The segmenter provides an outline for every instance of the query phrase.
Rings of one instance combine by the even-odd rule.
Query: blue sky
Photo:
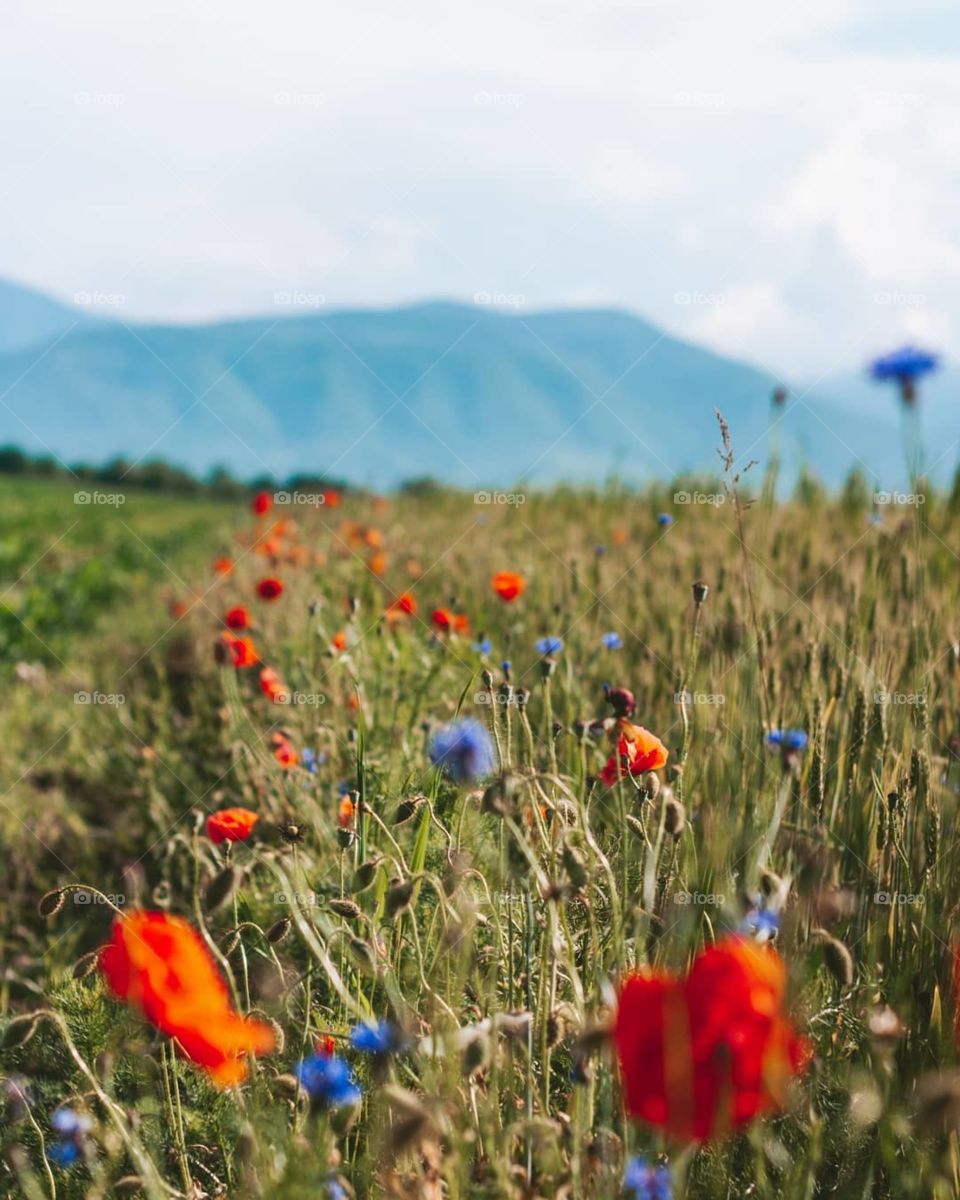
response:
[[[443,296],[515,306],[612,305],[629,307],[674,332],[800,379],[829,375],[909,337],[954,354],[960,342],[960,216],[953,187],[960,165],[960,94],[956,85],[960,18],[945,5],[830,2],[778,7],[752,0],[713,3],[499,0],[471,7],[432,0],[357,0],[348,5],[158,0],[11,0],[0,50],[0,99],[8,116],[0,133],[0,273],[70,298],[84,293],[132,318],[187,319]]]

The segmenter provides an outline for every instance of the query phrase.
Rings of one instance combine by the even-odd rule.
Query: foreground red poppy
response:
[[[283,584],[279,579],[272,577],[268,577],[263,579],[258,583],[257,588],[258,595],[263,599],[269,601],[275,600],[283,593]]]
[[[497,595],[506,602],[512,602],[524,593],[526,581],[522,575],[511,571],[499,571],[492,577],[492,586]]]
[[[165,1034],[176,1039],[185,1056],[204,1069],[218,1086],[225,1087],[240,1083],[247,1076],[246,1054],[268,1054],[274,1047],[274,1032],[266,1023],[239,1015],[233,1008],[226,985],[199,933],[184,919],[157,911],[135,911],[116,919],[110,941],[100,954],[100,967],[110,990],[120,999],[139,1009],[147,1020]]]
[[[213,813],[207,818],[206,829],[209,838],[216,844],[247,841],[259,819],[258,814],[242,807],[235,807]]]
[[[598,777],[607,787],[613,787],[620,779],[640,775],[652,770],[658,770],[667,763],[668,751],[660,739],[642,727],[621,719],[617,724],[614,735],[616,739],[616,752],[611,754]]]
[[[615,1036],[627,1112],[681,1140],[701,1140],[728,1135],[757,1116],[781,1108],[790,1079],[804,1068],[811,1054],[807,1042],[797,1034],[785,1010],[786,966],[776,952],[740,936],[729,936],[698,954],[685,978],[662,971],[627,976],[620,989]]]
[[[260,660],[252,639],[248,637],[238,637],[226,631],[221,635],[220,644],[224,653],[235,668],[241,669],[257,665]],[[226,657],[219,660],[226,661]]]

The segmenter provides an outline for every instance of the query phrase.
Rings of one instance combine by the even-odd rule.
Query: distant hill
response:
[[[222,462],[238,476],[306,471],[382,487],[425,474],[465,486],[600,480],[612,472],[629,481],[718,468],[716,407],[729,421],[739,455],[766,458],[773,379],[764,371],[677,339],[625,311],[593,309],[508,313],[481,306],[431,302],[386,310],[324,311],[200,325],[139,325],[87,318],[32,292],[3,284],[0,294],[0,438],[35,453],[48,449],[71,461],[156,455],[199,472]],[[793,468],[806,458],[828,482],[838,482],[859,457],[882,479],[901,469],[893,402],[877,404],[882,414],[872,421],[823,395],[791,407],[777,428],[784,455]]]

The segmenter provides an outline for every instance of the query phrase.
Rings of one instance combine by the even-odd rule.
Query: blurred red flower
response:
[[[201,936],[185,919],[156,911],[133,911],[116,919],[110,941],[100,954],[100,968],[113,995],[139,1009],[147,1020],[166,1035],[176,1039],[185,1056],[207,1071],[214,1083],[223,1088],[241,1083],[247,1074],[246,1054],[267,1054],[274,1049],[275,1037],[269,1024],[239,1015],[232,1006],[227,988]]]
[[[260,672],[259,679],[261,690],[273,703],[285,703],[289,692],[279,673],[270,667],[264,667]]]
[[[268,492],[262,491],[254,496],[252,503],[252,511],[258,515],[263,515],[269,512],[272,507],[272,498]]]
[[[352,800],[348,795],[341,799],[338,809],[338,826],[342,829],[349,829],[353,819],[355,806]]]
[[[252,639],[248,637],[237,637],[231,633],[225,631],[221,636],[220,643],[233,666],[238,669],[248,668],[257,665],[260,660]],[[221,656],[222,652],[218,652],[218,661],[226,661]]]
[[[248,610],[243,606],[236,606],[227,611],[225,618],[225,623],[230,629],[238,631],[244,630],[250,626],[250,618]]]
[[[258,595],[264,600],[271,601],[275,600],[283,593],[283,584],[279,579],[272,577],[266,577],[259,582],[257,586]]]
[[[504,601],[511,602],[523,594],[526,587],[526,580],[522,575],[509,571],[499,571],[492,578],[492,587],[496,594]]]
[[[627,1112],[681,1140],[700,1140],[726,1136],[758,1115],[782,1108],[789,1080],[805,1068],[811,1053],[808,1042],[797,1034],[785,1010],[787,974],[785,964],[775,951],[744,937],[730,936],[699,952],[685,978],[663,971],[629,975],[620,987],[615,1037]]]
[[[257,814],[241,806],[218,811],[209,816],[206,823],[206,831],[211,840],[216,843],[247,841],[260,817]]]
[[[233,570],[234,564],[232,559],[225,557],[214,560],[213,567],[216,574],[223,575],[229,575]]]

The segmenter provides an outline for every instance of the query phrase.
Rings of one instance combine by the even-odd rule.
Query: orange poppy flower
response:
[[[238,631],[244,630],[250,626],[250,618],[248,610],[243,606],[236,606],[227,611],[225,618],[225,623],[230,629]]]
[[[334,636],[332,640],[332,647],[338,651],[344,651],[347,646],[347,637],[345,631],[338,631]]]
[[[787,968],[776,952],[741,936],[729,936],[698,954],[685,978],[663,971],[629,975],[620,987],[615,1037],[627,1112],[681,1140],[700,1140],[727,1135],[759,1115],[783,1106],[788,1081],[805,1067],[811,1055],[808,1043],[797,1034],[785,1010]]]
[[[206,822],[206,831],[211,840],[216,844],[247,841],[259,819],[259,815],[241,806],[218,811],[210,815]]]
[[[283,593],[283,584],[279,579],[272,577],[266,577],[259,582],[257,586],[257,591],[260,598],[269,601],[274,601]]]
[[[374,575],[381,576],[385,573],[388,563],[387,556],[382,552],[376,552],[369,557],[367,564],[368,568]]]
[[[228,575],[233,571],[234,565],[233,560],[226,557],[215,559],[213,566],[215,573],[222,575]]]
[[[382,547],[384,539],[382,531],[373,527],[369,527],[364,531],[363,538],[368,547],[374,549],[378,549]]]
[[[406,616],[415,616],[417,612],[417,600],[410,592],[403,592],[390,603],[385,610],[385,615],[388,621],[394,621]]]
[[[338,825],[340,829],[345,829],[349,828],[352,822],[354,814],[354,804],[352,800],[349,796],[345,796],[340,800],[338,811]]]
[[[169,609],[170,615],[178,620],[186,616],[191,607],[184,601],[180,600],[175,600],[170,602]]]
[[[257,665],[260,660],[252,639],[248,637],[237,637],[227,631],[221,635],[220,644],[226,652],[233,666],[238,669],[248,668]],[[225,661],[219,657],[217,661]]]
[[[158,911],[133,911],[115,920],[111,940],[100,954],[100,968],[112,993],[141,1011],[145,1018],[163,1033],[176,1039],[185,1056],[208,1072],[214,1083],[223,1088],[241,1083],[248,1073],[244,1055],[271,1053],[276,1040],[269,1024],[239,1015],[232,1006],[227,987],[199,933],[184,919]]]
[[[262,491],[254,496],[251,506],[254,513],[258,515],[264,515],[270,511],[272,507],[272,497],[268,492]]]
[[[470,625],[469,618],[463,614],[454,614],[453,619],[453,627],[454,631],[465,635],[469,633],[470,629]]]
[[[288,690],[279,673],[269,667],[264,667],[260,672],[259,679],[261,690],[273,703],[285,703],[288,696]]]
[[[658,737],[643,728],[622,719],[615,727],[618,736],[616,752],[611,755],[599,775],[600,780],[608,787],[612,787],[621,779],[659,769],[667,763],[668,751]]]
[[[506,602],[512,602],[524,593],[526,586],[526,580],[522,575],[509,571],[499,571],[492,578],[492,587],[497,595]]]
[[[277,762],[285,769],[291,769],[299,764],[299,756],[296,750],[290,742],[285,739],[279,741],[274,750],[274,756]]]

